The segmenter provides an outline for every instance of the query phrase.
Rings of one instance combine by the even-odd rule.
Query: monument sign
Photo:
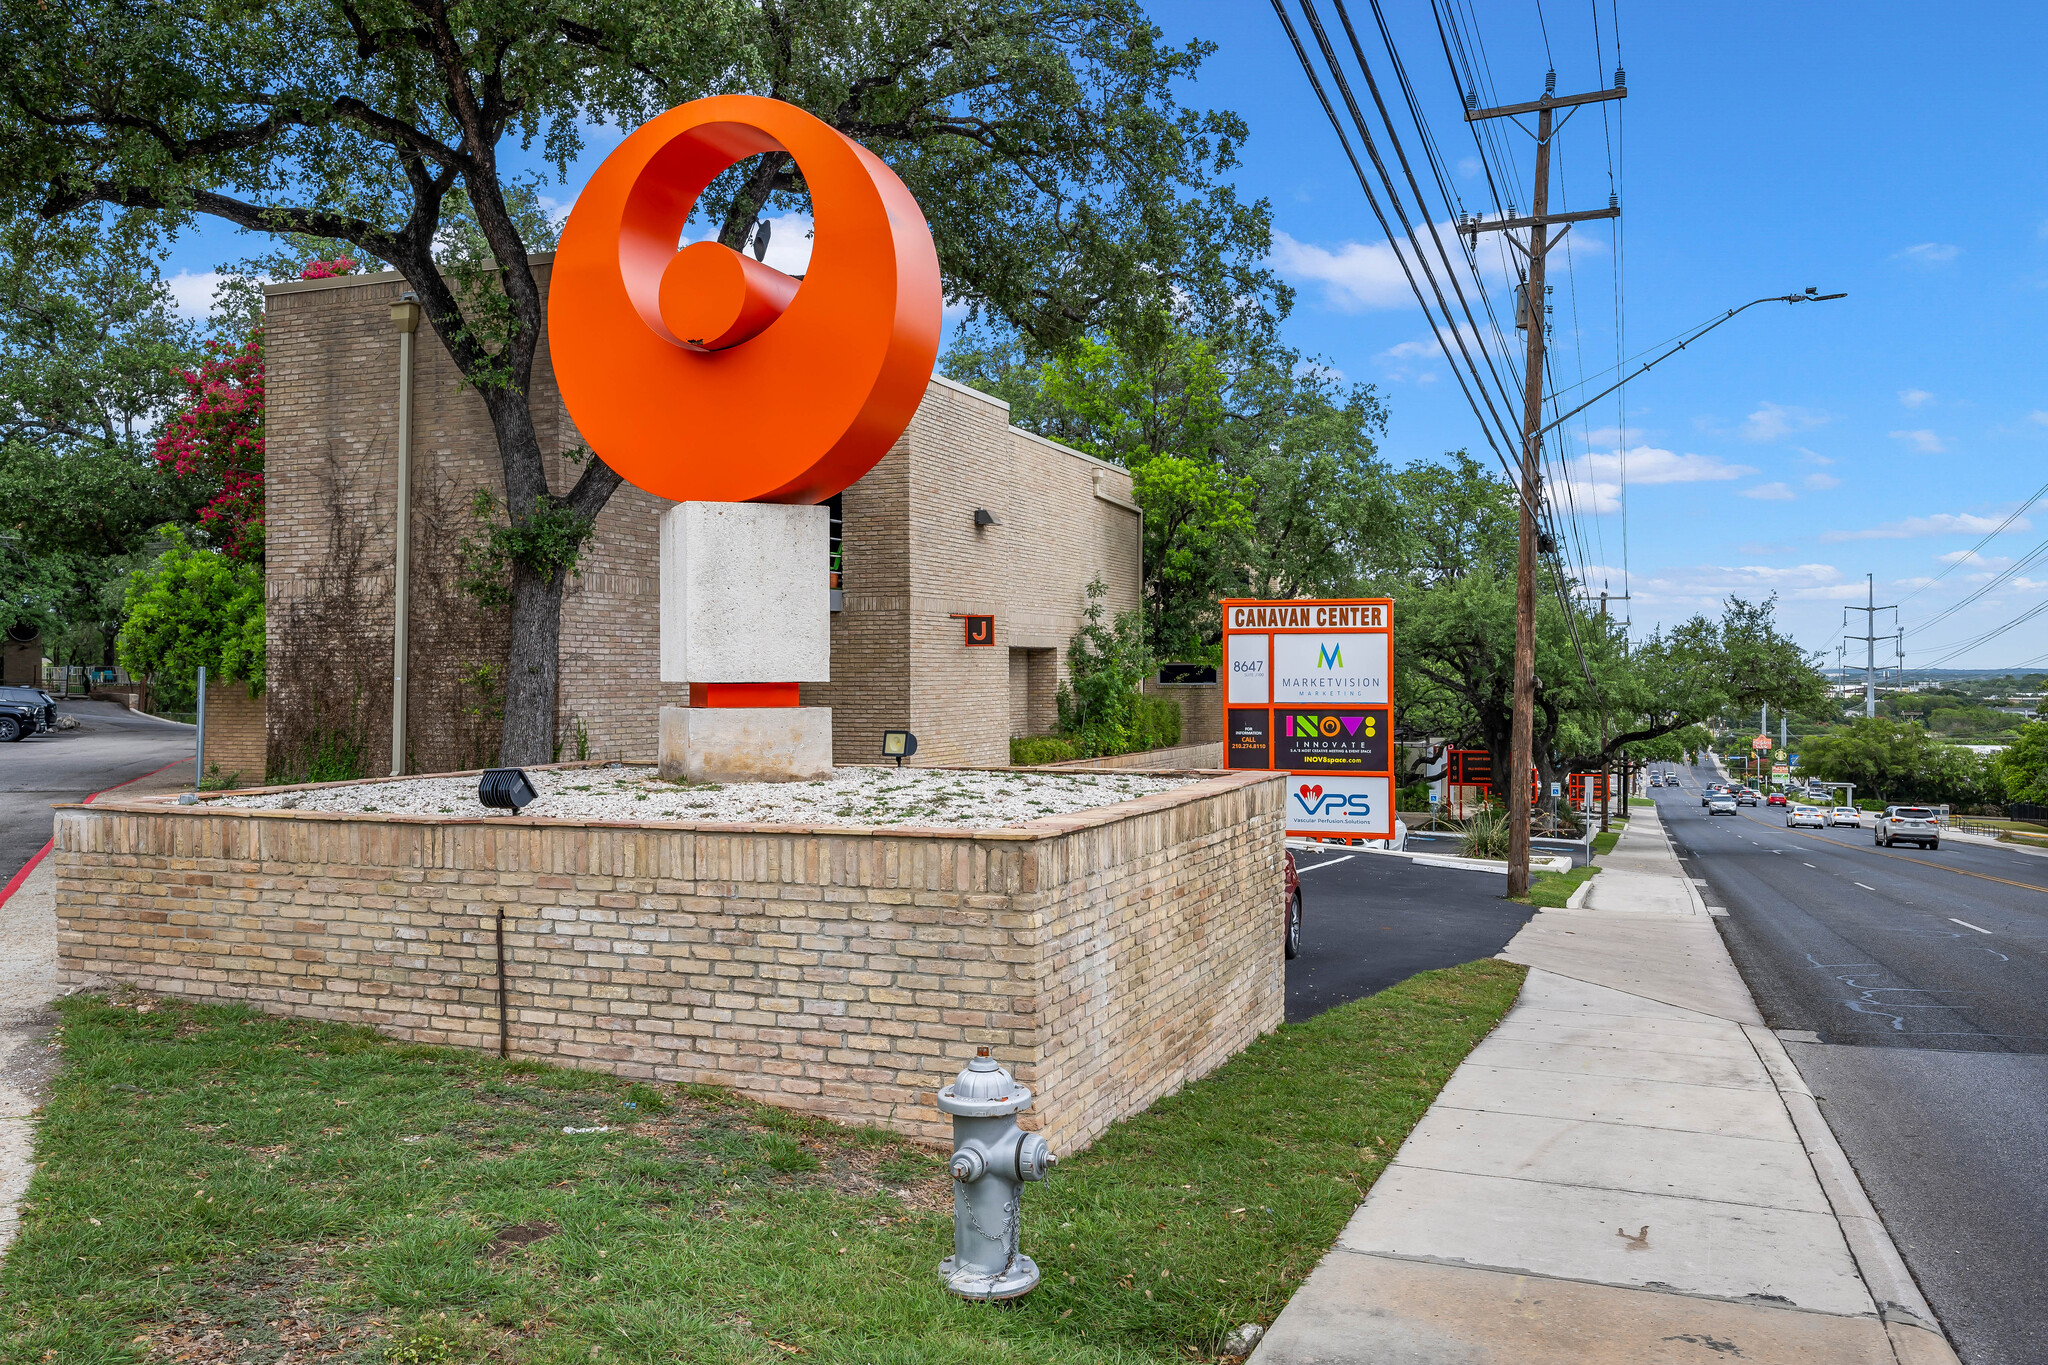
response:
[[[1230,768],[1269,769],[1288,772],[1287,833],[1309,837],[1392,838],[1394,831],[1393,745],[1391,704],[1392,602],[1388,598],[1290,601],[1227,600],[1223,602],[1225,761]]]

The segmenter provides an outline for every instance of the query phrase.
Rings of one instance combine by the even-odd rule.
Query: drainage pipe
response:
[[[399,335],[399,372],[397,414],[397,502],[394,564],[393,684],[391,734],[391,776],[404,774],[407,730],[407,671],[409,659],[409,606],[410,602],[412,405],[414,339],[421,308],[413,292],[405,289],[391,309],[391,317]]]

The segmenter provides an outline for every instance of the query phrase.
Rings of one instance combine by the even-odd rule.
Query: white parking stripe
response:
[[[1859,882],[1854,882],[1853,884],[1863,889],[1875,892],[1878,889]]]
[[[1350,860],[1358,855],[1346,855],[1313,864],[1297,864],[1297,872],[1303,872],[1320,869]]]
[[[1956,923],[1966,928],[1988,935],[1991,931],[1962,920],[1950,916],[1950,922]]]

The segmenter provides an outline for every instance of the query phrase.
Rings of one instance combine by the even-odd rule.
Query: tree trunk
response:
[[[560,630],[564,577],[544,578],[521,564],[513,567],[511,620],[504,695],[504,718],[498,764],[509,767],[554,762]]]

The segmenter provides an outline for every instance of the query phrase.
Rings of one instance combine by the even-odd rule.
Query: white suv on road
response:
[[[1875,823],[1874,844],[1888,847],[1901,842],[1912,843],[1928,849],[1939,850],[1939,827],[1937,813],[1930,808],[1917,806],[1888,806]]]

